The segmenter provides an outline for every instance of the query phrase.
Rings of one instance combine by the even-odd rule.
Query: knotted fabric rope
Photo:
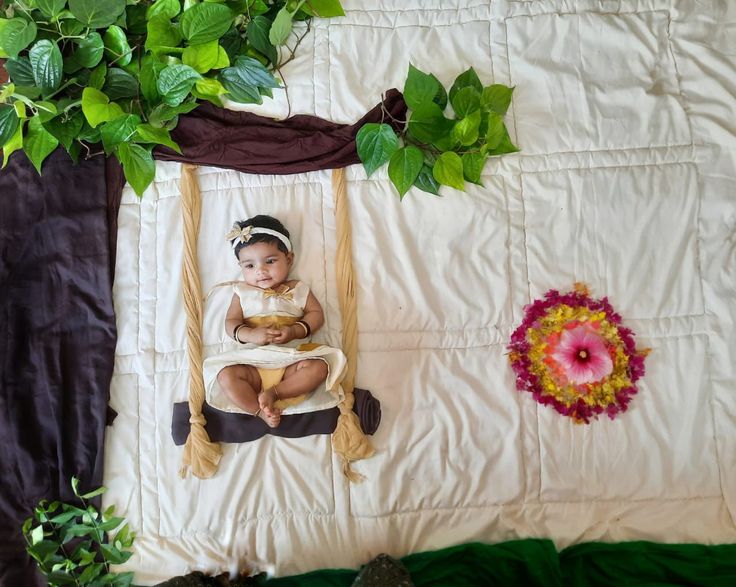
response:
[[[206,420],[202,413],[202,407],[205,400],[205,390],[203,376],[202,341],[203,305],[198,264],[197,245],[201,211],[201,201],[199,185],[196,175],[196,166],[185,163],[182,167],[182,174],[180,186],[184,236],[184,253],[182,269],[182,292],[186,315],[187,346],[190,372],[190,382],[189,391],[190,431],[185,444],[182,463],[179,473],[181,477],[185,477],[188,469],[198,478],[208,478],[213,476],[217,469],[222,453],[219,443],[211,442],[205,428]]]
[[[343,460],[343,473],[352,482],[363,480],[363,476],[352,470],[351,462],[370,457],[375,453],[375,449],[362,431],[358,417],[352,409],[354,404],[354,386],[357,361],[357,304],[352,259],[352,242],[345,174],[344,168],[332,170],[332,185],[335,210],[337,239],[336,252],[336,272],[338,297],[342,320],[342,349],[347,359],[346,373],[342,383],[345,399],[339,404],[340,414],[332,440],[333,449]]]

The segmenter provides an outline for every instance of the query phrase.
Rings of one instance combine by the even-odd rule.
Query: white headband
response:
[[[235,223],[230,231],[226,234],[226,238],[228,241],[232,241],[232,246],[234,250],[240,243],[246,244],[251,239],[252,235],[259,234],[267,234],[278,238],[286,247],[288,252],[292,252],[292,246],[290,240],[283,234],[274,230],[260,227],[246,226],[242,228],[236,223]]]

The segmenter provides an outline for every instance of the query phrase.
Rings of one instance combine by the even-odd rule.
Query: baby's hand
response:
[[[273,338],[272,342],[278,344],[284,344],[289,342],[294,339],[293,331],[291,326],[284,326],[278,330],[278,334]]]
[[[248,338],[248,342],[259,345],[267,345],[274,341],[275,336],[281,332],[278,329],[261,327],[251,329]]]

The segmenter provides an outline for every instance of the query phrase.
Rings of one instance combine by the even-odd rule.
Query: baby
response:
[[[236,341],[246,346],[240,351],[227,353],[227,364],[216,373],[219,386],[232,403],[244,411],[261,418],[269,427],[277,427],[281,419],[281,410],[274,405],[278,400],[288,400],[314,391],[328,377],[328,363],[312,353],[295,349],[287,356],[294,362],[274,369],[267,350],[270,345],[286,345],[296,339],[306,339],[324,324],[324,316],[321,304],[302,281],[288,279],[294,260],[294,254],[288,232],[281,222],[270,216],[260,215],[236,223],[226,237],[230,240],[245,282],[237,282],[225,320],[226,333]]]

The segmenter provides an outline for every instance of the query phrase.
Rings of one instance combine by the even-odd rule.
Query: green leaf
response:
[[[514,88],[499,84],[495,84],[482,89],[481,106],[485,111],[491,111],[503,116],[507,111],[510,104]]]
[[[504,135],[500,142],[496,147],[493,148],[481,149],[491,156],[507,154],[517,152],[519,151],[518,147],[513,144],[511,140],[507,130],[504,125]]]
[[[484,154],[478,153],[466,153],[462,155],[463,176],[466,180],[478,185],[483,185],[480,178],[487,158]]]
[[[21,18],[15,18],[8,20],[3,20],[3,25],[0,29],[0,46],[9,56],[13,58],[17,57],[19,52],[26,48],[36,37],[37,29],[35,22]]]
[[[100,546],[103,553],[105,557],[110,563],[115,564],[121,564],[125,562],[132,556],[132,552],[122,552],[113,546],[106,544],[101,544]]]
[[[68,18],[62,20],[60,15],[59,24],[60,28],[63,35],[70,36],[76,36],[81,34],[85,30],[85,25],[74,18],[70,11],[66,10],[65,9],[64,13],[68,13]]]
[[[171,139],[169,131],[164,128],[156,128],[149,124],[139,124],[136,128],[137,133],[136,142],[153,144],[158,144],[166,146],[181,154],[181,150],[178,144]]]
[[[485,146],[487,150],[491,150],[497,148],[508,134],[501,115],[491,112],[488,117],[488,122],[485,139]]]
[[[236,59],[234,66],[226,69],[234,70],[238,77],[246,84],[260,87],[273,88],[280,87],[279,83],[273,76],[258,60],[245,56],[241,56]]]
[[[198,106],[197,102],[191,101],[193,102],[186,102],[174,107],[169,106],[165,104],[160,104],[153,109],[149,115],[149,122],[152,126],[159,127],[163,126],[164,123],[171,120],[179,114],[187,113],[193,110]]]
[[[175,47],[182,41],[182,36],[178,28],[173,26],[170,20],[164,15],[157,15],[149,20],[147,26],[147,33],[145,45],[145,50],[151,50],[155,47],[165,46],[168,47]]]
[[[214,68],[218,61],[220,47],[216,39],[207,43],[196,45],[191,45],[184,49],[182,56],[183,64],[191,67],[199,73],[205,73]]]
[[[479,92],[474,87],[465,87],[460,90],[454,95],[454,99],[451,103],[454,110],[458,118],[463,118],[471,114],[480,109],[480,103],[481,97]]]
[[[33,86],[35,83],[32,67],[28,58],[23,56],[15,59],[8,59],[4,65],[11,81],[20,86]]]
[[[191,67],[187,65],[171,65],[162,70],[158,78],[157,85],[158,92],[162,95],[163,102],[170,106],[177,106],[184,100],[189,93],[196,80],[200,79],[201,75]]]
[[[433,170],[433,176],[440,184],[445,185],[464,191],[463,166],[460,156],[454,152],[445,152],[440,155],[435,163]]]
[[[101,61],[104,53],[104,44],[101,36],[96,32],[92,32],[83,39],[75,41],[75,51],[64,60],[64,72],[68,73],[72,73],[82,68],[93,68]]]
[[[456,122],[451,132],[451,137],[463,146],[469,146],[473,144],[478,140],[479,134],[479,128],[481,120],[481,114],[480,110],[476,110],[471,114]]]
[[[230,60],[227,52],[222,46],[218,46],[218,55],[217,60],[214,66],[213,65],[213,69],[221,69],[230,66]]]
[[[19,122],[19,118],[14,107],[10,105],[0,104],[0,148],[2,148],[13,136],[16,132]]]
[[[88,81],[88,86],[102,91],[106,78],[107,72],[107,65],[103,62],[91,71],[90,77]]]
[[[160,73],[167,66],[154,58],[151,54],[146,54],[141,61],[140,76],[139,75],[141,91],[145,99],[151,104],[155,104],[160,101],[160,96],[157,87],[157,80]]]
[[[114,119],[125,114],[117,103],[110,103],[109,97],[105,93],[90,87],[83,89],[82,100],[82,110],[86,119],[92,128],[96,127],[100,124]]]
[[[22,149],[23,143],[23,120],[17,126],[15,131],[11,137],[4,144],[2,148],[3,156],[2,169],[6,166],[11,154],[17,150]]]
[[[126,5],[126,0],[69,0],[69,9],[77,20],[91,28],[102,28],[112,25],[124,13]]]
[[[108,70],[106,76],[105,83],[103,87],[103,91],[112,101],[130,97],[136,96],[138,92],[138,82],[134,76],[122,69],[113,67]]]
[[[41,541],[28,548],[29,553],[33,555],[40,563],[44,563],[58,551],[60,545],[57,542],[49,540],[41,540]]]
[[[68,585],[74,585],[78,584],[75,578],[70,574],[66,572],[62,571],[53,571],[47,574],[47,579],[51,585],[61,585],[59,586]]]
[[[80,130],[77,138],[81,141],[84,141],[93,144],[99,143],[101,140],[99,128],[92,128],[86,120],[84,119],[82,129]],[[76,143],[72,145],[73,148]]]
[[[143,4],[132,5],[128,4],[126,7],[126,16],[127,26],[125,27],[129,35],[146,35],[147,23],[148,20],[146,16],[147,6]]]
[[[283,46],[291,33],[293,16],[286,6],[284,6],[278,11],[269,31],[269,40],[272,46]]]
[[[324,18],[328,18],[338,16],[344,16],[345,14],[339,0],[311,0],[301,8],[308,14],[315,15]]]
[[[116,147],[116,154],[123,167],[125,178],[131,185],[138,196],[141,197],[148,186],[153,180],[155,173],[155,164],[153,159],[151,153],[139,145],[135,144],[121,143]]]
[[[221,4],[209,3],[199,3],[184,11],[180,18],[181,31],[190,44],[200,44],[218,39],[226,33],[232,24],[233,16],[229,8]]]
[[[116,576],[112,587],[130,587],[132,583],[134,576],[134,572],[126,572],[124,573],[120,573]]]
[[[220,44],[227,54],[230,60],[234,60],[238,56],[242,44],[242,40],[238,31],[236,28],[232,27],[220,40]]]
[[[249,43],[257,50],[267,57],[272,64],[276,64],[278,59],[278,54],[276,49],[269,39],[269,35],[272,24],[271,20],[263,16],[256,16],[249,23],[246,30]]]
[[[433,98],[432,101],[438,105],[443,112],[446,107],[448,102],[448,96],[446,91],[444,87],[437,77],[430,73],[430,77],[437,82],[438,88],[437,92]]]
[[[103,563],[97,563],[89,565],[85,568],[83,572],[79,575],[78,580],[80,585],[88,585],[92,580],[100,575],[103,571],[105,567]]]
[[[100,126],[100,134],[105,152],[108,156],[119,143],[130,141],[136,131],[136,127],[141,123],[141,118],[133,114],[128,114],[105,123]],[[82,496],[85,500],[104,491],[103,487],[94,492]]]
[[[228,92],[221,83],[221,82],[216,79],[208,78],[203,78],[195,82],[195,87],[198,93],[207,96],[219,96]]]
[[[369,177],[377,169],[387,162],[391,157],[399,148],[399,140],[391,126],[387,124],[368,123],[362,126],[358,132],[356,138],[357,152]]]
[[[41,10],[44,15],[52,19],[60,14],[63,10],[66,4],[66,0],[36,0],[36,7]]]
[[[449,95],[450,102],[454,104],[454,96],[462,89],[466,87],[471,87],[477,90],[478,94],[482,93],[483,89],[481,82],[473,68],[471,67],[457,77],[450,90]]]
[[[146,17],[149,20],[155,16],[162,15],[168,19],[172,19],[179,14],[181,7],[179,0],[157,0],[152,5],[147,8]]]
[[[398,149],[391,157],[389,161],[388,171],[390,179],[399,192],[401,199],[409,189],[413,185],[423,166],[423,155],[421,150],[413,146],[409,146]]]
[[[447,134],[452,129],[454,122],[445,118],[440,107],[431,101],[430,103],[424,103],[412,111],[408,125],[409,133],[418,140],[424,143],[431,143]]]
[[[104,40],[105,54],[110,61],[114,61],[115,64],[121,67],[130,63],[132,58],[132,52],[125,31],[116,25],[111,25],[105,33]]]
[[[70,512],[68,511],[53,517],[50,521],[55,524],[61,525],[65,524],[77,516],[76,512]]]
[[[425,163],[422,168],[414,183],[414,186],[421,190],[434,195],[439,195],[439,184],[434,177],[432,173],[432,168]]]
[[[32,530],[30,536],[32,545],[36,545],[42,541],[44,537],[43,526],[39,525]]]
[[[434,77],[419,70],[410,64],[407,78],[405,83],[403,95],[408,106],[412,109],[416,109],[427,103],[431,103],[435,98],[438,92],[440,84]]]
[[[38,114],[38,116],[43,123],[52,118],[57,114],[57,110],[56,106],[53,102],[45,101],[38,101],[34,103]]]
[[[33,72],[35,85],[41,89],[43,94],[51,93],[59,87],[61,81],[63,70],[63,60],[58,46],[54,43],[48,40],[40,40],[31,49],[29,53],[29,57]]]

